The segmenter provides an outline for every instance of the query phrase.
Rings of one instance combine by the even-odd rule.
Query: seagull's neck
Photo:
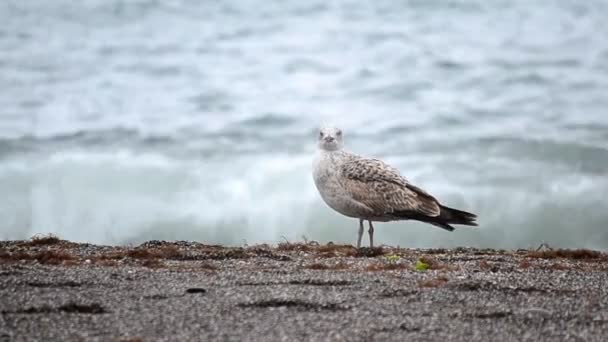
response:
[[[323,149],[319,149],[318,152],[318,156],[320,160],[327,161],[334,163],[340,161],[344,156],[348,155],[348,152],[346,152],[342,149],[330,150]]]
[[[343,152],[341,149],[329,150],[321,148],[318,149],[320,154],[328,156],[339,154]]]

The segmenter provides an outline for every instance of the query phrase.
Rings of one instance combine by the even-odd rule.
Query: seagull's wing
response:
[[[364,158],[356,158],[343,164],[340,169],[344,189],[349,192],[353,199],[372,209],[375,215],[400,217],[405,216],[413,216],[436,217],[440,215],[441,209],[437,200],[425,191],[411,184],[400,174],[398,170],[378,159]]]

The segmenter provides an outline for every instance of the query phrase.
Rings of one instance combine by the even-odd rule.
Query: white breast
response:
[[[341,163],[340,159],[331,152],[323,151],[319,151],[313,162],[313,176],[315,184],[322,198],[327,205],[338,212],[346,216],[353,217],[361,217],[362,211],[367,211],[367,208],[361,208],[362,204],[355,201],[347,190],[342,187],[340,180],[340,175],[339,171]]]

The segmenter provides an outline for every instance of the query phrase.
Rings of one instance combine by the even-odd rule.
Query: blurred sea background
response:
[[[423,223],[407,222],[376,224],[376,243],[407,247],[464,247],[525,248],[545,243],[558,247],[608,249],[608,2],[563,0],[462,1],[264,1],[108,0],[2,0],[0,6],[0,239],[23,239],[39,233],[52,233],[69,240],[104,244],[133,244],[152,239],[187,240],[234,245],[302,240],[302,236],[321,242],[355,243],[358,222],[335,213],[323,203],[312,182],[311,165],[319,124],[330,121],[344,129],[347,148],[361,154],[382,158],[398,167],[407,178],[449,205],[478,213],[480,228],[461,228],[451,234]]]

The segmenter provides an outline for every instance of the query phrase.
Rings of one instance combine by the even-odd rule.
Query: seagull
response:
[[[332,209],[345,216],[359,219],[357,248],[361,248],[361,242],[364,231],[364,221],[368,221],[369,244],[372,249],[374,228],[372,222],[384,222],[406,220],[414,220],[424,222],[452,232],[455,228],[451,224],[477,226],[475,214],[442,205],[437,199],[419,187],[415,186],[400,174],[399,170],[378,159],[363,157],[344,150],[343,133],[341,129],[329,126],[321,128],[318,133],[317,152],[313,161],[313,177],[315,185],[325,203]]]

